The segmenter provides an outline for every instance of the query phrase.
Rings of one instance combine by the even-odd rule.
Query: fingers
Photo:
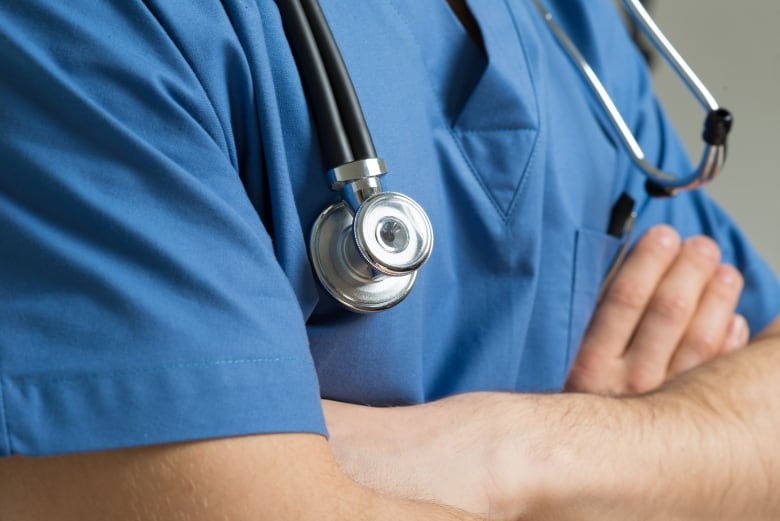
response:
[[[566,385],[568,390],[617,394],[643,392],[656,388],[673,375],[696,366],[718,355],[745,346],[749,335],[746,320],[734,312],[743,286],[742,277],[735,268],[720,264],[720,250],[715,242],[704,236],[692,237],[681,244],[678,234],[668,226],[659,226],[652,229],[639,240],[601,299],[588,328]]]
[[[639,393],[654,388],[665,382],[669,362],[678,345],[682,341],[691,321],[698,311],[700,302],[719,265],[720,251],[716,243],[707,237],[697,236],[685,241],[677,258],[658,286],[632,339],[625,356],[629,367],[629,389]],[[737,285],[729,286],[719,278],[715,278],[722,283],[716,287],[725,294],[727,287],[731,289]],[[710,334],[716,340],[718,348],[722,343],[722,335]],[[733,306],[728,309],[727,318],[733,311]],[[701,335],[693,335],[694,340],[699,341]],[[707,328],[700,326],[699,334]],[[714,299],[719,305],[722,299]],[[721,318],[724,324],[729,320]]]
[[[735,314],[732,317],[727,330],[727,336],[723,348],[723,353],[731,352],[746,346],[750,339],[750,333],[748,324],[745,318],[741,315]]]
[[[650,230],[639,240],[610,285],[606,290],[583,339],[580,356],[587,357],[598,351],[598,358],[616,358],[623,354],[655,291],[662,278],[677,256],[680,249],[680,238],[676,231],[668,226],[659,226]]]
[[[626,388],[626,365],[623,355],[658,285],[680,251],[680,237],[673,228],[663,225],[653,228],[640,238],[616,274],[611,284],[606,288],[583,338],[580,350],[565,385],[565,390],[574,391],[614,394],[623,394]]]
[[[732,266],[720,265],[704,290],[697,309],[684,336],[672,358],[669,367],[670,376],[688,370],[717,356],[727,346],[732,349],[740,347],[747,330],[744,318],[733,314],[743,286],[743,281],[739,272]]]
[[[734,267],[720,264],[720,250],[715,242],[704,236],[691,237],[682,243],[674,230],[666,226],[660,226],[652,229],[639,240],[601,299],[584,337],[582,345],[566,384],[566,390],[616,394],[647,392],[659,386],[671,376],[701,364],[720,354],[734,350],[747,344],[749,333],[745,319],[734,313],[743,285],[742,277]]]

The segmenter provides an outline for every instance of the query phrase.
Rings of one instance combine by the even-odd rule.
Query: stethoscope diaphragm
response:
[[[367,313],[382,311],[391,308],[403,300],[411,292],[417,277],[416,269],[394,277],[377,271],[368,264],[356,245],[353,231],[354,215],[346,202],[340,201],[329,206],[319,215],[312,228],[309,248],[313,267],[322,285],[329,294],[342,305],[353,311]]]
[[[428,260],[432,251],[433,243],[433,231],[429,220],[423,209],[416,202],[406,195],[395,192],[381,192],[368,197],[359,207],[354,217],[353,232],[356,246],[366,262],[378,272],[393,276],[399,276],[418,269]]]

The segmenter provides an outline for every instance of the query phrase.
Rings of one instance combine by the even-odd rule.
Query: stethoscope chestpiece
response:
[[[429,259],[433,245],[433,233],[430,221],[422,208],[409,197],[397,192],[381,192],[368,197],[359,207],[354,218],[353,233],[355,242],[360,253],[368,264],[377,272],[392,276],[400,276],[420,268]]]
[[[367,313],[382,311],[397,305],[411,292],[417,277],[416,269],[394,275],[390,275],[375,269],[358,249],[353,230],[356,218],[346,201],[341,201],[326,208],[318,217],[313,226],[310,238],[310,251],[313,267],[324,289],[339,303],[352,311]],[[358,227],[380,236],[368,251],[387,248],[387,255],[381,254],[381,266],[388,272],[412,261],[419,267],[417,256],[403,253],[411,247],[416,250],[421,241],[416,230],[411,231],[407,219],[399,219],[395,210],[387,212],[372,206],[368,208],[369,222],[375,223],[373,233],[369,225],[363,224]],[[432,233],[427,247],[429,256],[432,245]],[[377,194],[388,196],[392,192]],[[359,232],[362,237],[367,233]]]
[[[395,306],[409,294],[417,278],[417,271],[431,254],[433,242],[432,225],[420,206],[408,197],[401,194],[382,191],[380,177],[387,173],[385,162],[378,157],[352,82],[324,15],[316,0],[277,0],[285,31],[288,36],[307,96],[313,99],[312,108],[328,173],[330,189],[341,192],[343,200],[326,208],[317,218],[311,232],[309,248],[313,268],[326,291],[345,307],[357,312],[376,312]]]

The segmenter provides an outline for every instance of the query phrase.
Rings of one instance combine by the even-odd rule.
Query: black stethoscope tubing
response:
[[[312,267],[325,290],[346,308],[359,312],[375,312],[390,308],[405,299],[416,282],[417,271],[430,257],[433,244],[433,230],[429,219],[422,208],[411,198],[400,193],[383,191],[380,178],[388,172],[384,160],[377,157],[373,141],[355,90],[339,49],[317,0],[276,0],[283,24],[302,82],[317,132],[331,190],[342,192],[342,200],[332,204],[322,211],[313,224],[309,244]]]
[[[298,66],[306,94],[311,100],[310,106],[313,113],[328,170],[358,160],[376,157],[375,147],[359,101],[344,61],[320,6],[316,0],[277,0],[285,29]]]

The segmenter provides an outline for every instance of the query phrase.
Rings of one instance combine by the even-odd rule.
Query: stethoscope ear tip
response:
[[[725,146],[728,135],[733,125],[733,114],[728,110],[722,107],[717,109],[709,111],[705,121],[702,138],[708,144],[714,146]]]

